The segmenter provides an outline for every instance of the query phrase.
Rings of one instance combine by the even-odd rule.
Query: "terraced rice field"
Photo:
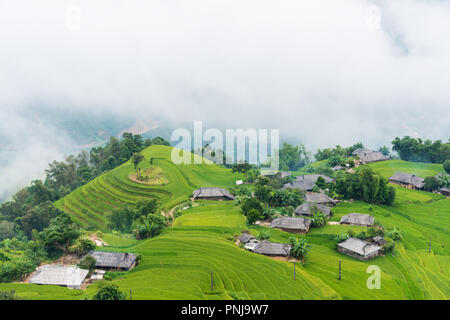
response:
[[[150,166],[150,158],[154,159],[154,165],[161,168],[169,182],[164,185],[147,185],[129,180],[130,173],[134,171],[133,165],[129,162],[101,176],[56,202],[56,206],[62,210],[70,213],[79,224],[86,227],[94,228],[108,232],[106,214],[127,204],[133,204],[142,199],[157,199],[161,205],[161,210],[166,210],[190,198],[194,189],[201,187],[229,187],[235,185],[235,181],[241,179],[241,175],[213,164],[191,165],[175,165],[170,161],[172,148],[165,146],[152,146],[141,152],[146,159],[139,165],[142,171]]]
[[[335,234],[350,229],[356,232],[366,229],[358,226],[328,225],[321,228],[314,228],[305,236],[313,246],[304,266],[297,264],[297,278],[293,281],[293,264],[245,251],[235,244],[236,237],[246,228],[245,219],[232,201],[217,202],[201,201],[198,206],[186,210],[158,237],[141,241],[123,238],[111,233],[105,233],[104,239],[109,245],[105,250],[140,253],[143,262],[124,277],[112,281],[128,294],[132,289],[133,299],[392,299],[448,299],[450,295],[450,236],[448,228],[450,224],[450,199],[424,192],[400,189],[394,207],[372,205],[362,202],[341,202],[334,210],[332,220],[339,221],[342,216],[350,212],[369,213],[387,229],[397,226],[404,232],[404,239],[396,244],[394,253],[365,262],[348,257],[336,251]],[[227,169],[195,166],[174,169],[163,158],[158,162],[169,178],[169,185],[157,187],[137,185],[124,179],[132,168],[127,164],[85,187],[65,199],[79,219],[96,221],[103,227],[103,211],[148,196],[160,199],[166,209],[185,199],[195,187],[205,184],[226,186],[234,184],[235,177]],[[0,290],[14,288],[20,296],[30,299],[80,299],[93,297],[98,284],[90,285],[86,291],[72,290],[51,286],[42,286],[19,284],[0,284]],[[366,282],[370,274],[366,273],[369,265],[378,265],[381,270],[381,289],[368,290]],[[270,228],[272,241],[287,242],[291,234]],[[377,170],[384,172],[395,169],[389,160],[385,169],[377,162]],[[267,227],[251,226],[250,230],[254,235]],[[342,280],[338,280],[338,262],[342,260]],[[169,151],[159,147],[156,151],[145,151],[155,155]],[[211,270],[214,278],[214,289],[210,288]],[[81,212],[84,203],[88,213]],[[420,170],[431,170],[421,166]]]

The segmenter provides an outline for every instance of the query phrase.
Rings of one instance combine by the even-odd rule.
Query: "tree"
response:
[[[386,234],[388,237],[396,241],[402,240],[404,235],[402,231],[396,227],[392,228],[394,229],[388,231]]]
[[[0,241],[4,240],[5,239],[11,238],[15,235],[14,228],[15,224],[12,222],[4,221],[0,221]]]
[[[69,248],[75,241],[80,235],[80,230],[69,215],[65,213],[63,213],[52,220],[50,226],[41,232],[41,236],[44,244],[50,254],[58,254],[61,250],[65,253],[69,253]]]
[[[260,202],[255,198],[246,198],[242,203],[241,207],[244,215],[247,216],[249,211],[252,209],[253,209],[257,210],[260,214],[263,212],[263,208]]]
[[[310,246],[308,242],[308,240],[302,238],[300,239],[297,237],[290,237],[289,240],[291,245],[290,256],[295,257],[293,258],[300,259],[304,264],[307,255],[310,250]]]
[[[145,159],[143,155],[137,152],[133,153],[133,154],[131,158],[131,162],[133,163],[137,176],[140,177],[140,171],[138,169],[138,165]]]
[[[443,163],[443,166],[444,170],[448,173],[446,174],[450,174],[450,159],[448,159]]]
[[[108,215],[107,218],[109,222],[108,225],[111,229],[119,231],[123,233],[128,233],[131,231],[131,227],[135,218],[136,214],[135,210],[131,206],[126,206],[120,209],[114,209],[111,214]]]
[[[232,165],[231,168],[232,168],[232,172],[237,172],[246,174],[252,167],[247,161],[243,162],[240,162]]]
[[[94,294],[93,300],[125,300],[126,296],[126,294],[121,291],[120,291],[118,286],[113,284],[104,284],[106,285],[102,285],[95,295]]]
[[[147,216],[142,216],[135,220],[132,227],[133,231],[135,235],[137,240],[155,237],[156,235],[160,234],[161,230],[164,228],[165,224],[164,218],[161,215],[151,214]]]
[[[424,180],[424,189],[425,191],[429,191],[431,192],[439,189],[440,187],[440,181],[433,176],[429,176],[431,177],[426,177]]]
[[[279,164],[280,168],[289,170],[293,171],[297,170],[305,165],[310,162],[310,154],[306,152],[304,145],[294,146],[288,143],[284,142],[281,147],[279,151]]]

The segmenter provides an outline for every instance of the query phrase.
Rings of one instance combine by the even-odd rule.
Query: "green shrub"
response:
[[[103,284],[94,296],[92,300],[125,300],[126,296],[126,294],[121,291],[120,291],[118,286],[113,284]]]
[[[261,219],[261,212],[256,209],[250,209],[247,213],[247,222],[248,224],[252,224]]]
[[[78,266],[83,269],[89,270],[90,274],[93,270],[94,271],[97,261],[96,260],[93,256],[89,255],[86,255],[78,264]]]
[[[264,230],[260,231],[256,237],[257,239],[261,241],[264,240],[269,240],[271,236],[271,234],[269,230]]]

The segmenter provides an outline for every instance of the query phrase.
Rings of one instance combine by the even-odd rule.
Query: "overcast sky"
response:
[[[0,0],[0,153],[11,155],[0,169],[0,195],[41,175],[48,161],[63,158],[65,145],[73,143],[70,134],[30,116],[37,105],[56,111],[64,110],[92,114],[134,114],[136,118],[150,123],[160,117],[174,127],[181,122],[203,120],[205,125],[250,128],[279,128],[282,136],[295,138],[311,149],[339,144],[345,146],[361,140],[372,149],[389,143],[397,134],[447,140],[450,136],[450,1],[400,0],[379,1],[351,0],[272,1],[258,0],[190,1],[56,0]],[[17,148],[20,152],[8,153]]]

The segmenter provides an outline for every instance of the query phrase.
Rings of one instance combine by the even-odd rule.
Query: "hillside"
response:
[[[404,240],[397,242],[395,252],[364,263],[336,252],[334,234],[351,229],[357,232],[366,228],[356,226],[332,225],[312,229],[305,237],[311,242],[312,249],[304,266],[297,264],[297,278],[293,281],[293,263],[277,260],[242,250],[235,243],[235,236],[245,229],[245,218],[233,202],[221,202],[201,201],[199,205],[183,211],[171,227],[165,229],[162,234],[154,238],[140,241],[122,238],[111,233],[105,233],[104,239],[109,245],[106,250],[138,253],[143,255],[141,264],[121,278],[113,280],[125,292],[132,290],[133,299],[235,299],[239,298],[256,299],[448,299],[450,295],[450,247],[450,234],[448,228],[450,224],[450,198],[426,192],[397,188],[397,198],[394,207],[372,205],[357,201],[353,202],[343,201],[334,210],[333,221],[339,221],[342,216],[350,212],[369,213],[387,229],[398,227],[404,232]],[[115,207],[127,203],[133,203],[141,198],[155,197],[161,201],[163,211],[186,199],[195,188],[201,186],[232,186],[238,176],[229,170],[213,165],[189,166],[176,166],[169,162],[171,147],[152,146],[144,151],[146,159],[141,168],[150,167],[149,158],[155,157],[155,165],[161,168],[169,182],[162,186],[146,186],[131,181],[127,177],[134,170],[130,162],[102,176],[71,194],[58,203],[59,207],[66,210],[86,226],[91,223],[106,230],[104,214]],[[92,297],[97,289],[97,284],[91,285],[85,292],[57,287],[22,284],[0,284],[0,289],[15,289],[19,295],[31,299],[79,299]],[[416,172],[439,172],[443,167],[392,160],[373,164],[374,170],[387,176],[394,170],[412,170]],[[369,290],[365,284],[369,275],[365,272],[369,265],[378,265],[381,269],[381,290]],[[287,242],[291,234],[270,228],[272,241]],[[342,280],[337,280],[339,260],[342,261]],[[254,234],[267,227],[251,226],[250,231]],[[211,270],[213,274],[215,286],[211,292],[210,283]],[[431,239],[431,253],[428,247]]]
[[[86,185],[79,188],[67,196],[56,202],[56,206],[60,209],[71,214],[74,219],[83,226],[108,232],[106,214],[126,204],[133,204],[142,199],[158,199],[161,205],[161,210],[166,210],[181,202],[188,200],[192,195],[192,191],[200,187],[229,187],[235,185],[235,181],[241,178],[240,174],[235,174],[224,168],[214,164],[190,165],[176,165],[171,162],[171,147],[155,145],[149,147],[140,153],[146,158],[139,166],[142,172],[151,167],[150,161],[153,157],[153,168],[160,168],[163,175],[168,182],[164,184],[145,184],[132,181],[129,176],[135,172],[133,164],[129,161],[117,168],[95,179]]]

